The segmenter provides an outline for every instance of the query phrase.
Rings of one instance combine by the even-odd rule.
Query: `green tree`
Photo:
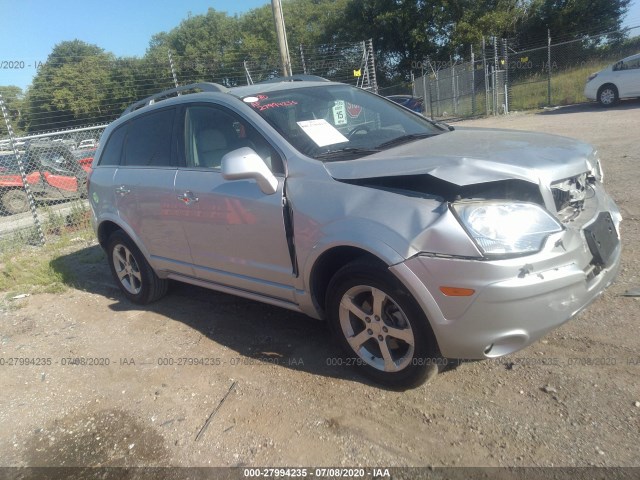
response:
[[[627,12],[631,0],[527,0],[524,5],[527,15],[518,26],[517,39],[521,45],[541,44],[545,42],[547,37],[547,28],[551,31],[552,37],[562,41],[590,34],[620,30],[624,16]]]
[[[26,94],[27,111],[25,113],[27,127],[30,132],[46,129],[63,128],[81,125],[107,119],[110,112],[104,110],[104,106],[109,104],[109,98],[114,85],[110,73],[115,57],[97,46],[88,44],[79,40],[72,40],[56,45],[44,64],[40,68]]]
[[[153,36],[144,59],[154,64],[160,69],[164,71],[163,77],[171,80],[171,72],[169,68],[169,51],[173,56],[179,83],[184,84],[200,81],[215,81],[229,85],[237,83],[237,76],[244,78],[241,67],[242,60],[238,55],[238,49],[241,44],[241,35],[237,17],[230,17],[224,12],[220,12],[210,8],[205,15],[191,16],[181,22],[179,26],[167,33],[163,32]]]
[[[24,95],[22,89],[16,86],[0,86],[0,94],[2,96],[9,119],[14,133],[19,134],[22,132],[21,125],[24,106]],[[0,119],[0,136],[5,137],[8,133],[4,117]]]
[[[469,49],[472,45],[478,47],[481,43],[483,37],[494,36],[500,38],[513,38],[517,33],[518,26],[527,18],[527,10],[520,0],[478,0],[466,2],[449,41],[451,46],[450,51],[466,57],[469,55]]]
[[[395,79],[399,71],[402,77],[407,77],[413,63],[428,57],[435,59],[447,57],[450,52],[450,45],[449,41],[457,21],[462,15],[462,2],[452,2],[448,0],[417,1],[372,0],[367,2],[352,0],[346,6],[342,23],[339,28],[339,38],[344,41],[355,41],[372,37],[376,51],[377,67],[380,81]]]
[[[205,15],[191,16],[171,31],[159,33],[152,38],[144,60],[156,64],[165,78],[171,78],[168,69],[168,52],[172,51],[179,83],[184,84],[199,81],[213,81],[232,86],[246,83],[245,61],[254,82],[279,73],[279,59],[271,5],[265,5],[235,17],[210,8]],[[283,7],[292,62],[297,72],[302,70],[299,49],[300,44],[311,45],[335,42],[337,36],[335,25],[342,16],[348,0],[292,0],[284,2]]]

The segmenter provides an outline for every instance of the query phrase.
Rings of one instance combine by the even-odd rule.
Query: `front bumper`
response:
[[[586,85],[584,91],[584,95],[587,99],[592,100],[597,100],[597,89],[598,89],[596,84],[595,81],[589,81]]]
[[[620,266],[621,246],[619,242],[609,257],[606,265],[594,266],[594,259],[585,239],[584,229],[594,222],[596,217],[592,219],[580,228],[570,228],[549,237],[543,250],[534,255],[503,260],[485,260],[442,257],[423,254],[391,267],[391,271],[401,280],[421,306],[431,324],[442,355],[449,358],[472,359],[494,358],[520,350],[570,319],[596,299],[615,279]],[[441,286],[468,288],[476,291],[471,297],[448,297],[439,290]],[[614,204],[608,199],[607,205],[619,233],[620,214]]]

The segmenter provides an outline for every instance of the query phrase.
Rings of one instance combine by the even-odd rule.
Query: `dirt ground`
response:
[[[102,252],[95,244],[78,243],[52,267],[72,266],[77,282],[62,294],[40,294],[9,301],[0,313],[0,466],[589,466],[640,466],[640,396],[639,299],[621,295],[640,286],[640,142],[640,102],[634,101],[606,110],[590,105],[462,122],[466,125],[542,131],[583,139],[596,145],[601,153],[607,187],[623,212],[623,267],[616,283],[586,311],[534,345],[514,355],[494,361],[467,363],[442,374],[425,386],[402,393],[388,391],[371,384],[349,367],[336,365],[340,356],[323,324],[289,311],[184,285],[174,285],[169,296],[145,309],[127,302],[114,285]]]

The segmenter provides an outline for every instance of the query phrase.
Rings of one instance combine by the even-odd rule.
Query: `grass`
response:
[[[0,259],[2,270],[0,274],[0,292],[5,292],[5,298],[10,298],[18,294],[49,293],[59,293],[66,290],[66,286],[74,276],[70,270],[65,271],[57,270],[52,267],[51,262],[60,255],[64,242],[58,242],[42,247],[26,247],[17,252],[5,252]]]
[[[78,244],[87,245],[93,238],[93,233],[88,230],[73,231],[62,231],[58,236],[47,235],[47,242],[43,247],[39,243],[39,237],[34,227],[28,230],[16,233],[11,240],[3,239],[0,257],[0,289],[5,299],[9,299],[18,294],[51,293],[57,293],[64,292],[69,286],[74,284],[76,280],[73,268],[67,263],[58,261],[62,256],[67,254],[69,250],[77,248]],[[101,252],[97,254],[87,255],[81,258],[81,262],[89,264],[97,263],[103,260],[103,256]]]
[[[70,205],[71,209],[68,213],[62,214],[58,211],[53,209],[51,205],[45,205],[40,211],[44,214],[40,217],[43,218],[43,230],[46,237],[53,236],[59,237],[69,233],[90,231],[90,212],[89,208],[79,201],[73,201]]]
[[[612,62],[606,61],[596,62],[568,70],[552,72],[551,83],[551,105],[568,105],[587,101],[583,94],[587,79],[590,74],[600,70]],[[510,111],[540,108],[548,105],[548,86],[546,73],[529,77],[526,81],[512,84],[510,90],[509,107]]]

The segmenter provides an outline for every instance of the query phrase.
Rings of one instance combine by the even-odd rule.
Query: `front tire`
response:
[[[107,246],[107,255],[110,268],[113,276],[121,290],[128,299],[137,304],[146,304],[154,302],[166,294],[168,287],[168,280],[159,278],[148,263],[146,259],[132,240],[123,231],[117,231],[110,236]]]
[[[617,104],[619,100],[619,96],[618,91],[616,86],[612,84],[606,84],[601,87],[598,91],[598,101],[602,107],[609,107]]]
[[[358,260],[345,266],[334,275],[328,287],[326,307],[329,322],[337,341],[343,349],[362,369],[363,373],[375,381],[393,389],[405,389],[419,386],[437,374],[440,357],[435,337],[426,317],[412,296],[394,275],[390,273],[385,265]]]

